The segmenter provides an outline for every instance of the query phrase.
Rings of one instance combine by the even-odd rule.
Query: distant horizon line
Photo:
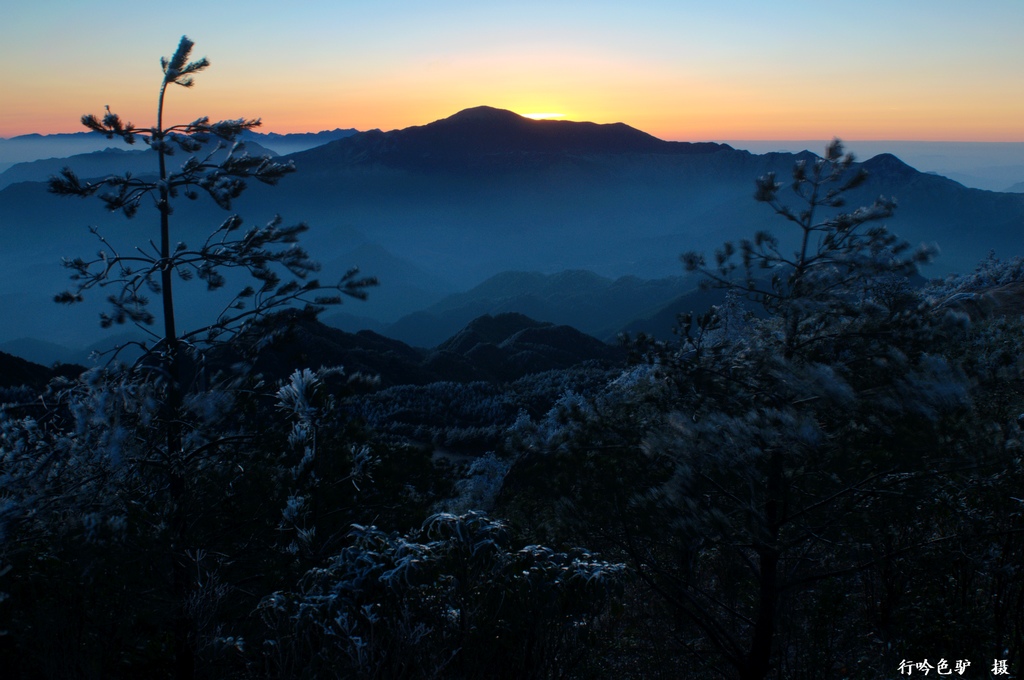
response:
[[[270,129],[273,124],[261,119],[260,129],[254,130],[257,134],[278,135],[314,135],[339,131],[367,132],[373,130],[389,132],[426,126],[472,112],[489,111],[497,113],[507,113],[529,121],[555,123],[586,123],[600,125],[624,125],[664,141],[671,142],[697,143],[708,142],[726,143],[787,144],[825,143],[837,137],[845,142],[868,143],[921,143],[989,145],[1024,144],[1024,138],[1006,139],[977,139],[968,133],[969,137],[939,138],[933,133],[927,139],[889,136],[847,136],[840,134],[821,135],[803,134],[788,136],[769,134],[750,136],[726,133],[713,136],[698,133],[691,136],[684,131],[664,131],[674,125],[655,125],[662,130],[656,133],[624,121],[610,121],[600,122],[582,117],[579,112],[561,113],[541,113],[521,112],[510,107],[479,104],[472,106],[463,106],[453,113],[425,122],[418,122],[388,129],[378,126],[361,129],[353,125],[345,127],[335,125],[315,131],[308,129],[296,129],[295,122],[281,126],[293,130],[286,132]],[[21,137],[38,135],[42,136],[71,135],[88,132],[78,127],[70,131],[47,132],[30,131],[12,135],[0,130],[0,141],[9,141]],[[70,119],[59,122],[61,126],[74,126]],[[44,122],[53,125],[57,121]],[[558,109],[542,109],[546,111],[553,111]],[[425,116],[431,118],[436,113]]]
[[[712,142],[729,144],[736,143],[803,143],[812,142],[816,143],[827,142],[838,137],[842,142],[940,144],[1005,145],[1019,144],[1024,146],[1024,140],[1004,140],[936,139],[886,138],[875,137],[866,138],[838,135],[830,137],[773,137],[759,138],[755,137],[709,138],[674,138],[662,137],[638,128],[633,128],[656,137],[662,141],[692,143]],[[354,130],[358,133],[380,130],[382,128],[372,128],[362,129],[338,126],[319,130],[308,130],[281,132],[277,130],[263,129],[252,131],[256,134],[296,135],[328,133],[338,131]],[[7,136],[0,135],[0,141],[10,141],[24,137],[47,137],[63,135],[80,135],[100,134],[85,130],[71,130],[55,132],[28,132]],[[564,119],[557,119],[566,122],[592,122],[590,121],[572,121]],[[400,130],[406,128],[395,128],[384,132]],[[406,127],[418,127],[415,125]]]

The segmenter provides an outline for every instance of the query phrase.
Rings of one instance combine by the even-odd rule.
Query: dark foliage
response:
[[[560,410],[526,429],[521,456],[507,476],[504,496],[514,509],[546,518],[535,526],[546,537],[587,534],[589,545],[615,550],[632,564],[645,590],[666,605],[665,626],[694,677],[783,678],[876,677],[895,674],[901,658],[1018,658],[1014,631],[1021,617],[1004,618],[1020,594],[1005,585],[1004,549],[1019,550],[1020,508],[985,495],[1019,471],[1020,374],[1013,349],[988,359],[989,348],[1019,342],[1020,322],[969,329],[905,278],[929,253],[913,251],[875,223],[892,213],[893,202],[881,199],[868,208],[846,211],[843,195],[865,181],[836,142],[813,165],[797,164],[791,185],[799,210],[781,203],[781,186],[771,175],[758,180],[755,196],[798,230],[798,250],[788,255],[768,232],[719,250],[712,265],[697,253],[683,255],[684,264],[730,294],[709,313],[683,316],[675,344],[639,340],[651,367],[587,400],[566,401]],[[969,589],[983,583],[994,599],[968,603],[936,590],[942,582]],[[978,362],[999,367],[999,378],[979,382]],[[943,622],[942,611],[964,624],[953,633]],[[986,394],[993,388],[1008,398],[997,407]],[[769,313],[752,315],[744,300]]]

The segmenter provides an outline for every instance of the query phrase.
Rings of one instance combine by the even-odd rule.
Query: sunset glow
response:
[[[524,113],[523,116],[530,119],[537,120],[560,119],[565,118],[565,114],[559,113]]]
[[[915,0],[899,3],[872,0],[854,5],[796,2],[766,4],[743,0],[717,4],[645,2],[627,12],[619,2],[495,3],[472,5],[446,0],[426,6],[393,0],[369,7],[310,2],[287,6],[254,0],[244,12],[185,1],[172,17],[119,0],[102,17],[83,4],[64,0],[41,0],[6,9],[0,34],[0,94],[0,136],[77,131],[82,113],[101,113],[104,105],[134,122],[150,124],[160,74],[158,57],[170,54],[182,34],[188,34],[212,64],[191,90],[169,92],[169,116],[262,117],[265,131],[299,132],[338,128],[392,129],[428,123],[472,106],[487,105],[523,112],[529,117],[625,123],[669,140],[814,138],[1024,141],[1024,53],[1019,46],[1019,28],[1024,25],[1024,2],[1000,0],[977,4]],[[133,16],[130,31],[107,15]],[[88,78],[77,65],[89,63]]]

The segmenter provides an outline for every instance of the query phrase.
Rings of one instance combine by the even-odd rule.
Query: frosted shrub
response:
[[[354,526],[350,545],[323,567],[309,570],[296,592],[278,592],[264,599],[258,611],[268,630],[262,653],[274,677],[482,677],[505,678],[542,677],[577,660],[600,628],[600,616],[610,598],[618,592],[624,572],[623,565],[602,561],[584,550],[558,552],[541,546],[511,547],[508,526],[476,512],[459,515],[444,513],[429,517],[419,530],[405,535],[384,532],[374,527]]]
[[[493,510],[497,497],[511,464],[511,460],[503,460],[493,452],[488,452],[472,461],[464,477],[456,483],[456,496],[441,503],[441,507],[448,512],[459,513],[475,510],[486,512]]]

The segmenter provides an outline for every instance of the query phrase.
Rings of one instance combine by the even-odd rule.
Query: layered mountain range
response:
[[[0,188],[10,183],[38,161],[80,156],[107,151],[123,151],[142,150],[142,144],[129,145],[118,139],[108,139],[102,135],[85,132],[73,133],[60,133],[47,135],[29,134],[0,140],[0,175],[13,166],[22,166],[16,174],[0,177]],[[285,134],[248,131],[243,136],[244,141],[257,144],[273,155],[283,155],[305,150],[357,133],[355,129],[339,129],[310,133]]]
[[[287,222],[305,221],[312,226],[303,243],[325,265],[321,280],[336,278],[352,265],[381,280],[366,303],[353,303],[325,318],[347,329],[373,328],[422,346],[437,344],[480,314],[521,311],[548,323],[570,324],[606,339],[625,327],[635,330],[695,289],[696,282],[683,277],[677,255],[688,250],[706,251],[766,228],[792,244],[788,224],[752,198],[755,177],[774,171],[784,182],[796,161],[814,154],[754,154],[722,144],[666,142],[628,126],[527,119],[507,111],[480,106],[430,124],[401,130],[354,133],[283,157],[299,169],[275,187],[252,186],[233,208],[249,222],[265,222],[280,213]],[[155,238],[156,212],[144,207],[132,221],[105,212],[99,202],[54,197],[28,167],[14,166],[0,176],[0,245],[7,255],[0,276],[0,346],[27,337],[76,348],[104,339],[95,322],[101,299],[68,309],[56,308],[51,296],[67,286],[59,259],[95,253],[100,245],[87,229],[92,225],[124,251]],[[925,276],[969,270],[992,249],[1000,256],[1018,255],[1024,216],[1024,195],[969,189],[944,177],[919,172],[890,153],[862,162],[870,177],[850,204],[869,203],[880,195],[896,198],[899,206],[888,227],[910,242],[935,242],[943,253]],[[228,216],[207,200],[176,204],[172,225],[175,239],[193,243]],[[86,177],[131,171],[145,175],[134,155],[114,151],[64,159]],[[222,300],[191,284],[178,286],[185,324],[202,322]],[[273,151],[273,139],[258,142]]]
[[[261,350],[253,368],[270,381],[285,380],[296,368],[312,366],[343,366],[347,375],[360,374],[373,377],[378,386],[419,385],[437,382],[512,381],[529,374],[565,369],[582,364],[610,366],[620,365],[626,358],[626,349],[604,343],[571,327],[536,321],[520,313],[479,316],[433,349],[417,348],[368,330],[350,333],[325,325],[317,320],[296,316],[283,334]],[[0,351],[0,389],[25,386],[39,391],[52,377],[78,375],[84,367],[77,364],[60,364],[49,367]],[[207,358],[209,370],[235,363],[236,357],[215,354]]]

